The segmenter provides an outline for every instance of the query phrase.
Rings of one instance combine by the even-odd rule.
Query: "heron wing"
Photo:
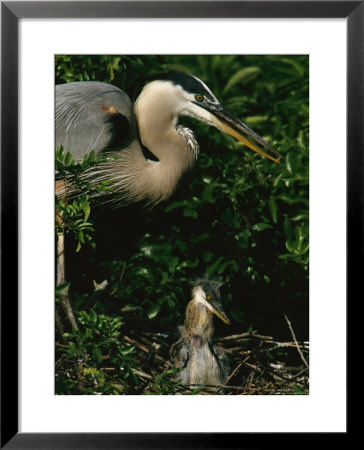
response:
[[[70,151],[76,160],[81,160],[83,156],[93,150],[98,154],[104,149],[121,148],[131,139],[134,128],[134,116],[132,103],[128,96],[118,88],[110,84],[98,82],[74,82],[56,86],[56,146],[63,146],[66,151]]]
[[[220,346],[216,344],[211,344],[210,348],[215,357],[219,367],[222,380],[223,381],[227,378],[230,372],[230,365],[228,356],[224,349]]]
[[[179,368],[184,368],[188,362],[190,349],[185,339],[181,339],[181,340],[175,343],[171,348],[171,353],[170,360],[174,367]]]

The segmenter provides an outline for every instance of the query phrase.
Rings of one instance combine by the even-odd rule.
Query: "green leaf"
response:
[[[305,68],[298,62],[296,58],[281,58],[280,61],[288,65],[291,65],[296,71],[298,75],[303,76],[305,72]]]
[[[173,210],[174,209],[179,208],[186,205],[186,201],[176,201],[168,204],[165,208],[165,212],[168,212]]]
[[[260,68],[256,66],[252,66],[250,67],[246,67],[241,69],[234,74],[229,80],[225,86],[224,90],[223,91],[223,95],[225,94],[233,87],[237,84],[245,84],[250,81],[254,79],[260,72]]]
[[[307,220],[309,216],[309,212],[305,210],[300,210],[296,212],[291,218],[292,221],[300,221]]]
[[[90,319],[91,324],[94,326],[96,325],[98,318],[96,313],[94,309],[90,309],[89,317]]]
[[[203,257],[204,264],[205,263],[207,263],[215,256],[214,253],[210,252],[204,252]]]
[[[272,197],[271,197],[268,202],[268,205],[272,220],[276,225],[277,223],[277,215],[278,207],[276,202],[274,198]]]
[[[72,164],[72,162],[74,162],[71,152],[68,151],[65,157],[64,162],[65,166],[68,166]]]
[[[151,307],[147,313],[148,318],[151,319],[155,318],[158,314],[161,308],[161,305],[157,303]]]
[[[61,336],[66,339],[73,338],[75,337],[75,334],[73,333],[65,333]]]
[[[186,207],[183,211],[183,216],[186,217],[191,217],[195,219],[199,218],[198,217],[197,211],[191,208]]]
[[[258,223],[254,225],[253,224],[252,229],[259,232],[265,230],[265,229],[269,229],[273,228],[272,225],[265,223]]]
[[[95,357],[97,363],[100,364],[102,361],[102,353],[100,348],[99,347],[95,347],[92,352],[94,357]]]
[[[281,194],[281,195],[276,196],[276,199],[282,200],[284,202],[289,205],[293,205],[297,203],[302,203],[306,205],[308,205],[308,198],[306,198],[302,196],[298,196],[285,194]]]
[[[307,233],[302,226],[298,225],[294,230],[293,237],[290,238],[286,240],[286,247],[289,252],[297,254],[303,254],[307,252],[308,250],[308,241],[306,244],[305,241],[308,237]]]
[[[124,348],[120,350],[121,354],[124,356],[125,356],[131,353],[135,350],[135,346],[130,346],[125,348]]]
[[[171,256],[167,258],[168,269],[171,274],[173,274],[174,273],[179,262],[179,257],[177,257]]]
[[[82,230],[81,229],[78,233],[78,239],[79,239],[81,243],[85,243],[85,241],[84,234]]]
[[[233,310],[229,312],[230,316],[236,321],[240,323],[244,323],[243,315],[244,315],[242,311],[239,311]]]
[[[68,344],[69,346],[69,353],[72,355],[77,355],[78,353],[76,346],[71,340]]]
[[[214,263],[207,267],[206,271],[208,274],[212,274],[216,272],[217,271],[219,266],[221,265],[224,260],[224,257],[219,257]]]
[[[253,127],[254,127],[263,123],[267,121],[268,120],[268,116],[264,115],[257,115],[255,116],[246,116],[244,119],[248,126]]]
[[[215,186],[215,184],[211,182],[210,183],[206,185],[206,186],[202,192],[201,197],[201,201],[206,202],[214,203],[215,201],[213,194]]]
[[[91,209],[90,205],[88,202],[86,203],[85,204],[81,206],[83,210],[84,214],[84,221],[86,224],[89,217]]]
[[[183,261],[178,267],[180,269],[185,267],[196,268],[198,266],[199,262],[199,258],[197,257],[193,258],[195,259],[191,259]]]
[[[296,384],[294,386],[294,393],[297,395],[307,395],[307,394],[303,388]]]
[[[66,282],[66,283],[56,286],[56,290],[55,291],[57,296],[61,296],[62,295],[68,290],[70,286],[70,282]]]

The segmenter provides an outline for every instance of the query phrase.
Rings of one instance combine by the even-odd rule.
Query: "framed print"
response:
[[[362,269],[362,187],[363,2],[315,2],[211,2],[9,2],[2,2],[2,169],[1,430],[3,448],[119,448],[170,447],[235,448],[254,446],[277,433],[339,433],[346,437],[346,305]],[[197,166],[186,178],[182,159],[171,160],[156,183],[146,175],[163,167],[163,135],[177,139],[173,145]],[[116,190],[121,208],[107,209]],[[145,200],[141,208],[128,205],[130,199]],[[108,174],[123,169],[115,185]],[[56,242],[54,238],[54,207],[58,218]],[[335,360],[335,377],[326,369]],[[56,144],[56,156],[48,149]],[[64,253],[67,272],[62,271]],[[56,290],[56,307],[51,299]]]

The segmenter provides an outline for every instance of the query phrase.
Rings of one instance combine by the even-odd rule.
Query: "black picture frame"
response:
[[[363,197],[364,99],[364,1],[198,1],[194,2],[172,1],[79,2],[75,1],[1,2],[1,448],[12,449],[104,449],[174,448],[261,448],[263,440],[271,440],[271,434],[211,433],[65,433],[18,433],[18,325],[16,321],[18,314],[17,296],[18,290],[18,52],[18,21],[23,18],[233,18],[347,18],[347,73],[348,77],[347,94],[347,300],[363,290],[357,285],[364,272],[363,255]],[[280,436],[283,448],[290,435]],[[349,433],[339,433],[346,437]],[[316,433],[315,444],[318,438]]]

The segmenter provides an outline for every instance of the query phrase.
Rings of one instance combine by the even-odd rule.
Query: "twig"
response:
[[[252,371],[249,376],[248,380],[248,384],[247,388],[250,389],[251,389],[253,381],[256,371]]]
[[[62,344],[58,342],[57,342],[54,344],[58,347],[65,348],[69,349],[70,348],[69,345]]]
[[[55,317],[56,327],[60,335],[62,340],[63,340],[64,329],[60,315],[57,309],[57,307],[55,307]]]
[[[65,238],[63,228],[62,231],[57,233],[57,286],[65,284],[66,280],[65,275]],[[71,304],[69,298],[69,287],[59,297],[61,305],[70,323],[73,328],[78,329],[78,328],[73,312]]]
[[[134,369],[131,370],[137,375],[141,377],[143,377],[147,379],[153,379],[153,377],[145,372],[140,370]]]
[[[302,360],[306,367],[309,367],[307,362],[302,353],[299,345],[296,339],[296,337],[290,322],[286,314],[284,314],[285,320],[286,320],[291,333],[294,341],[296,345],[297,350]]]
[[[237,366],[230,375],[225,381],[222,385],[225,386],[227,386],[226,385],[234,375],[241,366],[248,360],[250,356],[248,356],[237,365]],[[218,393],[220,390],[219,388]]]
[[[245,366],[246,366],[255,371],[257,371],[261,373],[263,373],[263,370],[259,367],[253,364],[247,363],[248,362],[243,362]]]
[[[124,275],[126,265],[126,261],[124,261],[122,270],[121,274],[119,278],[119,284],[122,280]],[[110,294],[110,295],[114,295],[117,291],[118,289],[118,285]]]
[[[280,348],[286,347],[288,348],[292,347],[296,348],[298,343],[298,345],[298,346],[304,350],[308,350],[309,348],[308,344],[306,343],[299,344],[300,343],[290,342],[271,342],[276,345],[275,346],[268,349],[270,351]]]
[[[193,387],[197,387],[212,388],[236,390],[245,391],[245,390],[254,391],[262,391],[277,392],[277,389],[260,387],[255,388],[251,387],[232,386],[214,385],[193,384],[187,384],[189,385],[184,385],[182,386]]]
[[[274,339],[270,336],[265,336],[257,334],[256,333],[255,331],[252,332],[246,332],[239,334],[232,335],[224,337],[218,339],[219,342],[222,342],[230,340],[237,340],[241,338],[254,338],[261,339],[271,341]]]
[[[308,367],[305,368],[295,375],[286,380],[283,384],[284,385],[291,381],[292,381],[296,379],[305,373],[308,369]]]
[[[231,374],[223,384],[224,385],[226,385],[234,375],[237,371],[250,357],[250,354],[249,356],[245,358],[245,359],[241,361]]]
[[[144,352],[149,353],[150,349],[145,346],[139,342],[125,335],[123,336],[126,341],[134,345]],[[165,361],[160,355],[156,354],[155,353],[155,357],[156,359],[165,363]]]

